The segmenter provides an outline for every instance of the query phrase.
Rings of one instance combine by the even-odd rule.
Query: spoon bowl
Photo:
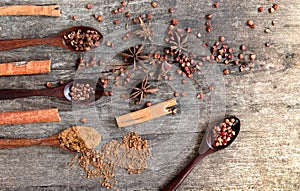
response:
[[[75,79],[77,80],[72,80],[66,83],[53,88],[41,89],[29,89],[31,90],[23,89],[1,89],[0,92],[0,100],[14,99],[19,98],[24,98],[34,96],[45,96],[52,97],[63,98],[69,101],[71,101],[77,104],[82,104],[91,103],[98,100],[99,99],[103,96],[104,92],[104,88],[100,82],[98,81],[93,80],[89,79]],[[74,101],[70,95],[72,86],[73,86],[74,82],[77,83],[89,84],[90,87],[94,87],[94,92],[89,98],[84,100]]]
[[[203,159],[205,157],[216,152],[228,147],[236,138],[239,133],[240,129],[240,121],[237,117],[233,116],[229,116],[215,124],[214,126],[209,128],[206,132],[205,134],[198,153],[194,158],[176,177],[172,179],[169,183],[163,190],[164,191],[174,191],[178,188],[193,169],[196,165],[200,163]],[[226,123],[228,122],[227,119],[231,123]],[[230,139],[227,138],[230,137]],[[226,130],[225,128],[226,125]]]
[[[100,45],[102,43],[103,39],[103,35],[101,32],[94,28],[86,26],[74,26],[58,33],[50,37],[44,38],[21,39],[12,39],[0,40],[0,51],[3,50],[10,50],[29,46],[44,45],[49,45],[61,47],[67,49],[71,51],[80,52],[84,52],[90,50],[90,49]],[[76,49],[73,43],[73,47],[70,40],[70,42],[68,42],[68,35],[74,31],[76,33],[79,31],[85,32],[90,31],[95,31],[92,33],[97,33],[97,43],[96,45],[89,48],[81,49]],[[78,43],[80,42],[76,42],[74,43]]]

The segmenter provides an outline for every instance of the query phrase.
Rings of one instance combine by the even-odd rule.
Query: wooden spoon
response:
[[[90,30],[97,31],[100,36],[99,42],[100,44],[103,40],[103,36],[101,32],[91,27],[83,26],[76,26],[65,30],[57,34],[47,38],[43,38],[23,39],[14,39],[0,40],[0,50],[8,50],[20,48],[29,46],[44,45],[46,44],[49,45],[61,47],[67,49],[71,51],[83,52],[87,50],[75,50],[73,46],[64,39],[64,35],[66,35],[73,31],[76,31],[80,29],[81,31],[85,31]]]
[[[215,126],[209,129],[204,136],[204,138],[200,146],[199,152],[196,156],[179,174],[174,178],[169,183],[163,190],[164,191],[174,191],[178,188],[193,169],[195,166],[201,162],[203,158],[213,153],[223,149],[227,147],[234,141],[238,134],[240,130],[240,121],[238,118],[234,116],[229,116],[231,117],[227,117],[223,120],[225,121],[225,119],[234,119],[234,121],[231,127],[231,128],[235,133],[233,137],[228,141],[226,145],[217,146],[213,146],[215,145],[215,140],[213,134],[213,129]],[[216,123],[217,125],[221,123]]]
[[[24,98],[34,96],[45,96],[63,98],[67,99],[68,101],[72,101],[72,99],[69,94],[70,94],[70,89],[74,82],[74,81],[72,80],[65,84],[57,86],[58,87],[43,89],[33,89],[29,90],[25,89],[1,89],[0,92],[0,100],[14,99],[17,98]],[[104,89],[101,83],[93,80],[87,79],[79,79],[75,81],[77,83],[79,83],[90,84],[91,88],[96,86],[95,94],[88,99],[83,101],[79,101],[75,103],[78,103],[80,102],[85,103],[90,103],[97,100],[101,98],[104,92]]]
[[[13,148],[23,147],[28,146],[50,146],[57,147],[61,148],[70,152],[80,152],[78,151],[72,150],[65,146],[64,145],[60,138],[62,134],[67,135],[74,135],[74,129],[75,127],[80,137],[83,141],[84,142],[86,147],[90,149],[92,149],[96,147],[100,142],[101,141],[101,137],[99,133],[93,128],[81,126],[76,126],[67,129],[63,131],[62,132],[52,136],[44,138],[32,139],[27,139],[23,138],[19,139],[0,139],[0,149]],[[68,137],[69,140],[74,140],[74,144],[78,144],[78,139],[75,139],[78,137]],[[68,133],[71,132],[72,130],[72,133]]]

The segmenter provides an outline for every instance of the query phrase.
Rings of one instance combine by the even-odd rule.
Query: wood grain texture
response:
[[[126,8],[135,17],[144,13],[152,13],[154,22],[168,24],[170,19],[174,17],[184,19],[182,26],[193,26],[193,34],[201,33],[201,41],[213,44],[220,36],[224,36],[228,45],[237,51],[242,43],[247,46],[247,54],[253,51],[257,59],[249,64],[245,73],[240,73],[237,66],[220,64],[220,69],[228,68],[232,71],[230,75],[224,76],[226,84],[226,113],[236,115],[241,121],[241,130],[237,139],[230,147],[206,158],[194,169],[178,190],[285,190],[292,191],[300,189],[300,101],[299,97],[300,87],[299,75],[300,71],[300,49],[299,45],[300,35],[300,3],[291,0],[265,1],[231,0],[219,2],[219,9],[214,8],[211,0],[177,0],[157,1],[159,5],[155,10],[150,6],[151,0],[131,1]],[[129,175],[120,169],[117,173],[119,182],[116,189],[123,190],[160,190],[196,156],[205,128],[208,124],[210,105],[205,105],[211,96],[204,97],[203,102],[196,102],[192,90],[188,90],[188,96],[178,99],[182,112],[175,116],[166,116],[137,127],[117,128],[115,118],[117,114],[128,113],[130,104],[117,96],[103,97],[96,103],[93,112],[88,108],[73,108],[71,104],[56,98],[26,98],[0,101],[0,112],[8,111],[53,108],[60,108],[61,122],[31,125],[0,125],[0,138],[35,138],[51,136],[67,128],[78,124],[81,117],[87,117],[87,125],[96,126],[97,130],[104,135],[103,143],[115,138],[120,138],[129,131],[137,131],[148,141],[153,155],[149,162],[149,168],[138,175]],[[49,147],[29,147],[31,148],[0,149],[0,188],[10,190],[102,190],[96,179],[86,179],[79,167],[68,168],[67,164],[73,156],[62,150]],[[59,4],[63,13],[61,17],[54,18],[48,17],[15,16],[11,17],[7,16],[0,17],[0,39],[23,38],[40,38],[53,35],[67,28],[78,25],[94,27],[102,32],[105,36],[115,31],[124,29],[127,19],[121,15],[112,15],[111,11],[119,6],[119,1],[103,0],[80,1],[76,0],[61,1],[49,0],[47,4]],[[81,56],[88,59],[90,55],[97,54],[97,50],[88,54],[70,52],[61,48],[41,45],[0,52],[0,62],[4,63],[31,60],[52,59],[52,73],[30,76],[18,76],[0,77],[0,88],[21,88],[40,89],[48,81],[55,83],[61,80],[68,80],[75,77],[75,62]],[[33,4],[40,5],[46,4],[43,0],[5,0],[0,6]],[[211,22],[213,29],[209,34],[205,30],[205,14],[213,14]],[[280,7],[274,14],[270,14],[267,10],[275,2]],[[256,27],[253,31],[244,24],[250,19],[254,20]],[[103,15],[105,19],[101,24],[93,18],[93,14]],[[126,86],[114,88],[120,92],[126,92]],[[175,7],[175,13],[171,15],[167,12],[170,7]],[[256,12],[259,6],[263,6],[266,10],[261,13]],[[120,19],[121,25],[113,25],[113,19]],[[87,2],[94,6],[91,10],[86,9]],[[263,33],[266,27],[271,29],[272,33]],[[148,97],[158,102],[160,97]],[[264,47],[266,42],[270,43],[270,48]],[[77,15],[77,20],[71,20],[73,15]],[[193,124],[192,120],[198,119],[198,124]],[[271,25],[272,20],[276,21],[276,26]],[[139,79],[132,82],[135,86]],[[162,83],[160,87],[169,87]],[[99,114],[95,118],[94,111]]]

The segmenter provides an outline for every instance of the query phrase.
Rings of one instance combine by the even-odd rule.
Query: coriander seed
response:
[[[264,10],[264,8],[263,7],[259,7],[258,10],[258,12],[263,12]]]

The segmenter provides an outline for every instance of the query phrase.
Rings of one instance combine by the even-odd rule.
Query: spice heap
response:
[[[117,184],[117,180],[115,174],[116,167],[122,168],[128,171],[129,174],[136,173],[140,173],[143,169],[147,168],[147,160],[150,154],[146,140],[142,140],[140,136],[135,132],[131,132],[126,136],[122,137],[122,141],[114,140],[108,142],[102,147],[101,152],[90,148],[82,147],[75,147],[75,150],[81,153],[77,159],[77,163],[86,173],[88,178],[98,178],[101,185],[109,189],[110,188]],[[72,161],[69,166],[71,167],[75,161]],[[72,140],[67,139],[67,142],[70,143]],[[74,134],[74,132],[70,132],[67,136],[70,134]],[[73,144],[67,144],[69,145],[73,148]]]
[[[90,149],[94,148],[99,144],[101,140],[101,136],[100,135],[95,129],[87,127],[81,126],[74,126],[63,131],[58,135],[58,139],[60,142],[60,146],[68,149],[73,152],[79,152],[86,149]]]
[[[80,29],[73,31],[63,36],[64,39],[66,43],[72,46],[75,51],[87,51],[94,47],[95,47],[99,46],[102,39],[102,38],[101,34],[94,30],[88,30],[84,31]]]
[[[130,132],[132,133],[128,133],[128,135],[123,137],[122,141],[112,140],[113,141],[107,143],[102,147],[102,151],[106,159],[107,158],[114,165],[127,170],[129,174],[136,173],[140,173],[142,170],[147,168],[147,159],[150,155],[150,153],[148,149],[147,141],[146,140],[142,140],[140,136],[135,132]]]
[[[221,146],[226,146],[228,142],[232,140],[236,133],[235,132],[232,128],[235,123],[236,120],[233,118],[225,118],[223,123],[220,123],[218,127],[218,125],[214,126],[214,127],[212,130],[213,141],[212,146],[216,148],[223,147]]]
[[[77,101],[84,101],[90,99],[91,96],[95,94],[95,91],[93,87],[90,87],[90,84],[86,83],[87,84],[79,83],[75,83],[75,85],[71,86],[69,95],[71,96],[72,100]]]

